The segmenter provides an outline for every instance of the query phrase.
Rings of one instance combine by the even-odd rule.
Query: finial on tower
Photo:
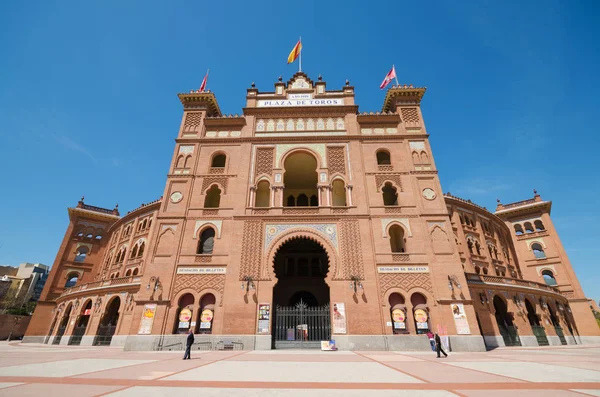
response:
[[[84,197],[83,194],[80,200],[82,202],[84,202]]]
[[[536,189],[533,189],[534,195],[537,196],[538,194]]]
[[[255,88],[255,82],[252,82],[251,85],[252,88]]]
[[[282,79],[282,77],[281,74],[278,78],[278,82],[279,80],[281,83]]]
[[[497,198],[497,203],[500,204],[501,202],[499,198]]]
[[[350,83],[348,79],[346,79],[345,84],[347,86],[349,86]]]
[[[318,76],[318,81],[322,81],[322,76],[320,73]]]

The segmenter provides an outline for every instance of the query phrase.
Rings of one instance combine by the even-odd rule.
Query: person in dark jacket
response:
[[[447,353],[442,349],[441,342],[439,334],[436,333],[435,336],[436,350],[437,354],[437,358],[441,358],[440,353],[444,353],[444,357],[448,357]]]
[[[191,348],[194,342],[194,336],[193,331],[194,330],[190,329],[187,337],[186,344],[186,348],[183,360],[188,359],[190,359]]]

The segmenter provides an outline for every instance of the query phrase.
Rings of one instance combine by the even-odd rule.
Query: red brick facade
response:
[[[271,348],[275,325],[275,307],[294,305],[299,297],[318,306],[345,308],[345,321],[335,323],[332,336],[344,348],[394,348],[427,329],[449,335],[454,350],[482,350],[483,334],[487,345],[579,343],[600,335],[587,302],[550,219],[550,204],[536,196],[534,204],[499,205],[496,215],[468,201],[443,194],[420,108],[425,89],[399,85],[388,90],[381,113],[358,113],[353,87],[347,83],[341,90],[328,90],[320,77],[316,82],[299,72],[287,82],[278,81],[273,92],[260,92],[254,87],[247,90],[247,103],[241,116],[222,115],[213,92],[192,92],[179,95],[184,111],[163,197],[120,218],[117,211],[94,208],[82,203],[69,210],[71,220],[40,302],[27,333],[29,339],[68,343],[125,345],[129,348],[156,348],[165,342],[158,335],[170,335],[190,327],[213,341],[226,336],[243,340],[247,348]],[[513,224],[540,220],[544,227],[516,236]],[[270,305],[270,320],[258,322],[260,305]],[[536,258],[530,248],[535,241],[544,246],[545,258]],[[541,274],[550,269],[558,286],[549,286]],[[78,274],[77,284],[67,289],[64,285],[73,274]],[[82,260],[81,247],[89,249]]]

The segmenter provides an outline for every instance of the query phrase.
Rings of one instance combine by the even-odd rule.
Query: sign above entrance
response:
[[[226,274],[226,268],[224,267],[177,267],[177,274]]]
[[[377,266],[378,273],[429,273],[429,266]]]
[[[289,99],[273,100],[258,100],[257,107],[296,107],[319,106],[341,106],[345,104],[343,98],[335,98],[309,99],[297,99],[287,98]],[[303,94],[295,94],[298,95],[305,95]],[[292,97],[293,93],[289,95]]]

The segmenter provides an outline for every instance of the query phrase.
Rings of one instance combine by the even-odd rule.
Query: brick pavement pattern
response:
[[[421,396],[428,397],[465,396],[469,397],[532,396],[600,396],[600,346],[587,347],[503,348],[483,353],[451,353],[447,359],[436,359],[434,352],[352,352],[348,351],[326,352],[312,350],[276,351],[212,351],[194,352],[191,360],[182,360],[182,352],[127,352],[118,348],[102,347],[61,347],[14,343],[0,343],[0,396],[97,396],[148,397],[174,395],[183,396],[327,396]]]

